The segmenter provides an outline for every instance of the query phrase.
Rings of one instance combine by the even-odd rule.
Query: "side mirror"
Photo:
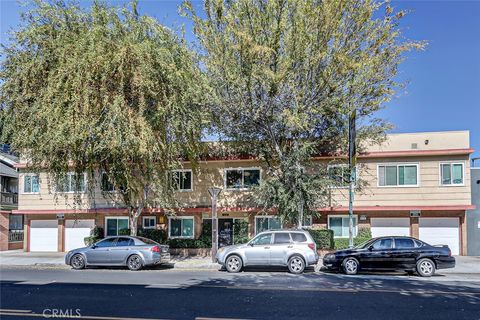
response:
[[[369,246],[368,249],[370,251],[374,250],[373,249],[373,246]]]
[[[95,249],[97,247],[94,243],[91,247],[91,249]]]
[[[253,247],[255,245],[251,242],[247,244],[250,246]]]

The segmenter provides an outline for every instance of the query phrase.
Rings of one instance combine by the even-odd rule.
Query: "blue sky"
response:
[[[408,86],[395,97],[379,115],[395,125],[393,132],[410,132],[460,130],[470,130],[471,145],[476,151],[474,156],[480,157],[480,1],[432,1],[393,1],[392,6],[399,9],[408,9],[413,10],[403,21],[401,26],[407,38],[419,40],[427,40],[429,44],[425,51],[409,53],[406,60],[400,67],[399,79],[409,82]],[[181,0],[139,0],[139,9],[141,13],[151,15],[163,23],[175,29],[179,29],[181,25],[185,24],[187,39],[193,40],[191,24],[176,13]],[[22,9],[16,0],[0,0],[1,44],[6,44],[6,32],[19,24],[19,16]],[[201,9],[202,1],[192,1],[197,8]],[[127,2],[118,0],[108,2],[121,5]],[[82,5],[88,6],[90,1],[81,1]]]

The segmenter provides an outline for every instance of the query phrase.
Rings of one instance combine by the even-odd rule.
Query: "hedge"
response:
[[[233,238],[234,244],[243,244],[248,242],[249,241],[248,230],[248,221],[237,219],[234,223],[234,233]]]
[[[353,239],[354,245],[355,246],[360,245],[360,244],[369,240],[372,238],[371,231],[369,228],[363,228],[365,229],[360,229],[357,236]],[[335,244],[335,249],[339,250],[342,249],[347,249],[349,246],[349,239],[347,238],[337,238],[334,240]]]
[[[334,248],[334,244],[333,231],[328,229],[308,229],[308,230],[311,235],[317,246],[317,249],[326,250],[332,249]]]
[[[84,242],[86,246],[90,246],[95,243],[104,238],[104,229],[100,227],[96,226],[90,231],[90,236],[84,238]]]

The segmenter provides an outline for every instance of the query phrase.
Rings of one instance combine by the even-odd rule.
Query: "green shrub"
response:
[[[101,227],[95,226],[90,232],[90,236],[84,238],[84,242],[86,246],[90,246],[95,243],[104,238],[104,229]]]
[[[245,243],[249,241],[248,230],[248,221],[239,219],[236,219],[234,223],[234,234],[233,238],[234,240],[234,244],[241,244]]]
[[[130,235],[131,233],[130,234],[131,230],[126,228],[125,229],[121,229],[118,231],[118,235]]]
[[[369,228],[363,228],[361,229],[360,229],[357,235],[353,240],[355,246],[362,244],[362,243],[367,241],[372,238],[371,231]],[[335,240],[334,238],[335,245],[335,249],[339,250],[343,249],[347,249],[349,246],[349,239],[347,238],[336,238]]]
[[[172,248],[212,248],[212,233],[211,224],[204,223],[202,226],[202,230],[199,239],[168,239],[167,244]]]
[[[143,237],[150,239],[161,244],[162,244],[166,243],[167,239],[167,233],[165,230],[161,229],[140,229],[137,231],[137,235]]]
[[[317,246],[317,249],[327,250],[329,249],[333,249],[334,245],[333,231],[328,229],[310,229],[308,230],[315,242]]]

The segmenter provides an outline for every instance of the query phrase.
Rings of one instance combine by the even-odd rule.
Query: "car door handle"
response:
[[[289,245],[289,246],[286,247],[288,248],[293,248],[293,245]]]
[[[266,247],[263,248],[265,249],[270,249],[270,247],[268,246]]]

